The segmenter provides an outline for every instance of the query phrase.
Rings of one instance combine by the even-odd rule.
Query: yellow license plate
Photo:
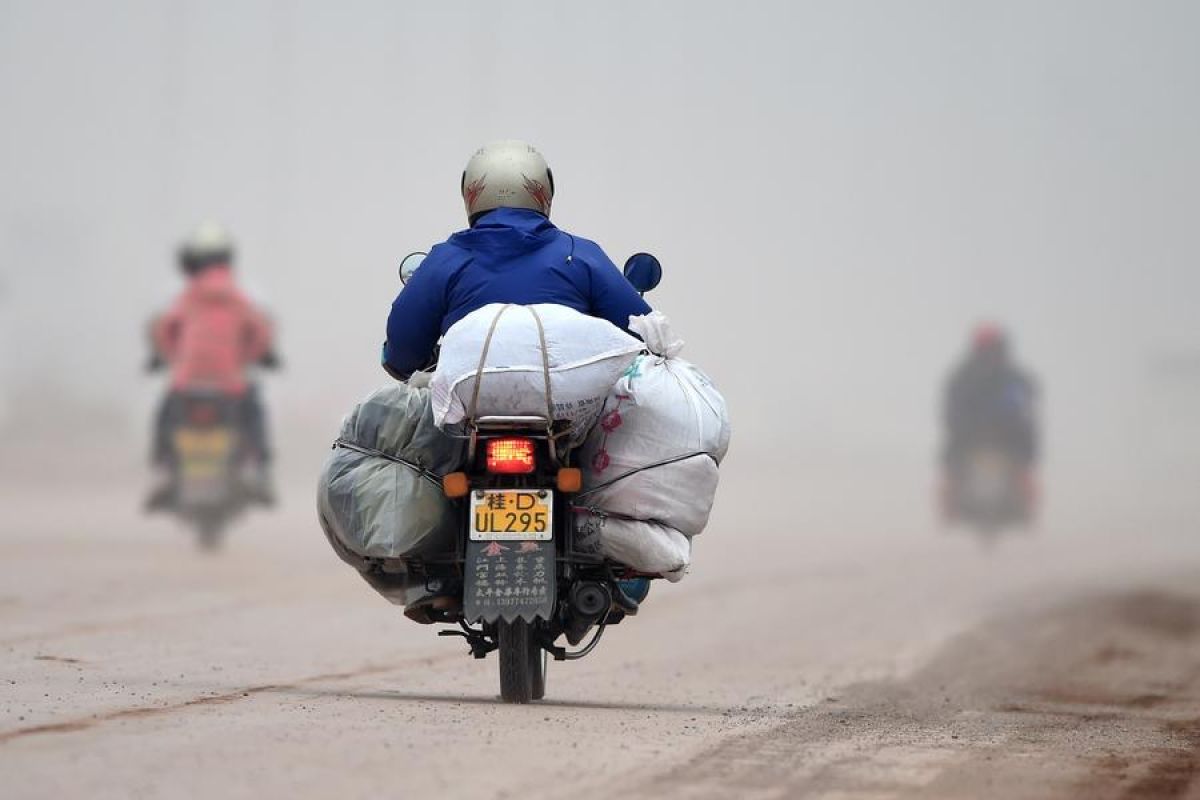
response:
[[[174,432],[174,446],[180,464],[182,476],[186,480],[204,480],[217,478],[224,474],[233,445],[233,437],[231,432],[224,428],[204,429],[182,428]]]
[[[232,447],[232,435],[229,430],[222,428],[204,430],[198,429],[182,428],[174,432],[174,444],[177,453],[184,458],[193,457],[224,458]]]
[[[470,539],[475,540],[529,540],[544,541],[553,539],[552,518],[553,493],[547,490],[478,490],[471,494],[471,521]]]

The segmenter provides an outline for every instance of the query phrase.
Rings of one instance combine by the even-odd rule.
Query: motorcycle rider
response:
[[[490,303],[556,303],[609,321],[626,331],[630,317],[648,313],[651,309],[597,244],[557,228],[549,219],[555,188],[553,175],[542,155],[531,145],[514,139],[485,144],[470,158],[462,174],[460,187],[470,227],[451,235],[446,242],[435,245],[392,304],[381,364],[390,375],[402,381],[430,362],[439,338],[460,318]]]
[[[651,309],[598,244],[557,228],[549,219],[555,188],[554,177],[542,154],[526,142],[505,139],[482,146],[470,157],[459,182],[469,226],[434,246],[391,305],[381,366],[394,378],[405,381],[434,361],[437,342],[454,323],[471,312],[492,303],[559,304],[608,321],[627,332],[630,317],[649,313]],[[447,607],[451,597],[428,596],[408,605],[404,613],[414,620],[427,621],[427,607]],[[649,591],[649,580],[638,578],[619,583],[635,608]]]
[[[247,370],[254,365],[272,368],[279,364],[273,349],[273,329],[269,318],[237,287],[232,268],[236,248],[226,229],[214,222],[205,222],[195,229],[179,248],[178,263],[188,282],[168,311],[152,321],[150,333],[153,352],[149,370],[170,367],[170,388],[159,407],[155,426],[152,459],[160,478],[146,505],[151,510],[169,506],[174,492],[170,430],[185,392],[199,390],[215,391],[236,400],[241,431],[249,446],[249,473],[242,476],[247,491],[266,504],[274,502],[268,472],[270,453],[267,438],[265,413],[255,385],[248,379]]]
[[[1038,457],[1039,441],[1036,414],[1037,389],[1033,378],[1013,363],[1009,339],[1003,328],[993,323],[982,323],[973,330],[967,354],[953,371],[946,385],[943,413],[946,440],[943,455],[946,477],[944,504],[947,513],[953,514],[953,486],[963,473],[971,453],[983,447],[999,450],[1019,468],[1026,509],[1030,509],[1037,498],[1034,471]]]

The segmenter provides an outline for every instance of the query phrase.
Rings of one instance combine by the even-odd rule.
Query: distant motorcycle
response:
[[[469,431],[468,468],[443,478],[443,492],[462,506],[462,528],[454,554],[442,560],[424,560],[406,565],[411,578],[437,594],[438,604],[421,610],[427,621],[457,624],[458,630],[442,630],[439,635],[464,637],[475,659],[497,650],[502,700],[522,704],[545,697],[548,660],[573,660],[586,656],[596,647],[606,627],[636,613],[648,587],[642,575],[575,548],[574,498],[582,487],[582,471],[566,465],[560,447],[561,425],[543,417],[487,416],[477,419]],[[625,264],[625,276],[642,293],[655,288],[662,276],[658,260],[649,254],[637,254]],[[401,278],[407,281],[424,255],[416,253],[401,263]],[[573,652],[554,644],[561,635],[575,648],[591,633],[588,644]]]
[[[1030,477],[1026,469],[1010,456],[998,448],[980,447],[968,453],[961,467],[948,477],[945,502],[947,519],[952,522],[961,522],[971,526],[984,535],[995,535],[1007,527],[1028,525],[1034,516],[1034,500]]]
[[[172,421],[170,432],[175,511],[194,526],[202,548],[217,547],[228,523],[254,500],[241,481],[245,458],[235,399],[209,393],[191,392],[179,395],[180,418]]]
[[[245,432],[244,398],[209,390],[186,390],[173,393],[167,402],[165,423],[169,453],[166,466],[169,472],[169,481],[149,503],[149,510],[164,510],[177,514],[194,528],[199,547],[211,550],[219,546],[229,524],[250,506],[272,504],[273,500],[265,483],[259,454],[255,453]],[[154,358],[147,369],[154,371],[163,365]],[[264,366],[275,367],[276,360],[271,356],[264,360]]]

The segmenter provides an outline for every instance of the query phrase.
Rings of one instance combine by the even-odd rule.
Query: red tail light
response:
[[[533,440],[524,438],[510,437],[490,440],[487,444],[486,457],[486,467],[489,472],[501,474],[528,474],[535,470],[535,444]]]
[[[192,405],[189,412],[189,421],[194,424],[205,425],[213,423],[217,417],[217,410],[213,405],[205,403]]]

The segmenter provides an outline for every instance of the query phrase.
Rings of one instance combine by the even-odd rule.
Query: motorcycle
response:
[[[1034,513],[1031,480],[1025,469],[1006,453],[996,448],[980,447],[968,453],[961,468],[949,478],[947,494],[947,515],[953,521],[961,521],[972,525],[984,535],[994,535],[1009,526],[1030,524]]]
[[[441,630],[438,635],[464,638],[472,656],[480,660],[497,651],[502,701],[522,704],[545,697],[548,662],[581,659],[594,650],[607,628],[636,613],[654,575],[644,575],[576,547],[574,498],[582,488],[582,471],[571,464],[571,453],[560,449],[562,424],[537,416],[483,416],[469,425],[467,468],[443,477],[443,491],[460,509],[460,532],[453,555],[447,558],[407,562],[407,580],[428,592],[432,603],[420,609],[426,621],[455,625],[457,630]],[[661,266],[655,257],[639,252],[625,263],[624,275],[641,294],[654,289],[661,279]],[[415,253],[401,263],[401,280],[407,282],[425,254]],[[571,650],[557,644],[561,637],[566,641]]]
[[[210,390],[188,390],[173,393],[166,401],[163,420],[168,451],[165,466],[168,473],[167,483],[151,497],[147,509],[172,511],[193,526],[201,549],[212,550],[219,546],[229,524],[252,505],[272,505],[273,500],[265,484],[260,456],[250,445],[251,437],[246,436],[246,399]],[[159,359],[153,357],[147,371],[156,371],[164,366]],[[277,361],[269,355],[262,366],[273,367]]]

